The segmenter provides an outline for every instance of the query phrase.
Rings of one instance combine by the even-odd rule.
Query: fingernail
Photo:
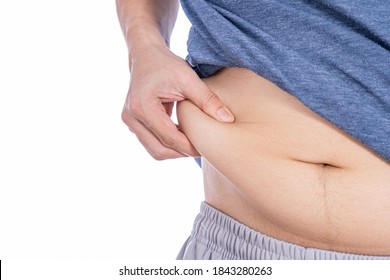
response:
[[[220,121],[231,122],[234,120],[234,116],[224,108],[221,108],[217,110],[216,113]]]

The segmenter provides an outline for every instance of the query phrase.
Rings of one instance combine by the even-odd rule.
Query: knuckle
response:
[[[121,118],[123,122],[128,128],[133,134],[134,132],[134,130],[135,124],[132,118],[126,111],[122,111]]]
[[[162,135],[160,138],[161,143],[166,147],[170,147],[170,148],[174,146],[176,142],[174,138],[170,135]]]
[[[127,125],[129,124],[130,120],[128,114],[124,109],[121,114],[121,120]]]
[[[124,123],[130,128],[135,122],[137,120],[141,120],[143,119],[143,115],[140,104],[141,103],[136,100],[132,99],[128,100],[127,100],[124,106],[121,114],[121,118]]]
[[[156,160],[160,161],[164,160],[168,158],[168,156],[164,149],[163,148],[160,148],[156,149],[152,150],[154,151],[150,151],[151,156]]]
[[[131,113],[135,115],[140,115],[141,109],[141,102],[136,98],[130,98],[129,102],[128,103],[128,109],[130,112]]]
[[[209,94],[206,94],[202,97],[201,102],[200,104],[202,108],[205,108],[213,105],[217,103],[219,99],[216,94],[211,93],[207,93]]]

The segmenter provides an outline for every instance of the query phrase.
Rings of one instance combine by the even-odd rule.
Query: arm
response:
[[[162,47],[169,46],[170,37],[176,20],[179,5],[178,0],[116,0],[118,18],[128,46],[130,59],[137,56],[137,50],[141,51],[151,44]]]
[[[129,49],[129,61],[131,80],[129,89],[121,117],[131,131],[135,133],[138,139],[155,159],[165,159],[186,156],[197,156],[198,153],[186,137],[170,119],[175,102],[189,99],[210,116],[221,121],[234,122],[234,117],[222,103],[218,97],[204,84],[184,60],[169,51],[169,40],[176,19],[178,8],[178,0],[116,0],[119,20]]]

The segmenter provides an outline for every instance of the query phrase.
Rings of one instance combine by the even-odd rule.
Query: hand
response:
[[[187,138],[170,118],[175,102],[189,99],[208,115],[220,121],[233,122],[235,118],[228,109],[221,102],[218,96],[213,93],[184,60],[175,55],[166,48],[152,46],[138,54],[136,58],[131,61],[131,80],[129,89],[122,113],[122,120],[137,137],[154,159],[161,160],[186,156],[200,156]]]

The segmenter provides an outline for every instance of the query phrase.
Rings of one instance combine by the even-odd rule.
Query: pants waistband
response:
[[[296,259],[301,260],[305,259],[312,260],[316,259],[331,260],[335,260],[339,259],[346,260],[355,260],[362,259],[366,260],[383,259],[390,259],[390,257],[374,256],[344,253],[305,247],[273,238],[256,231],[240,223],[204,202],[201,206],[200,212],[195,221],[193,231],[191,237],[194,242],[199,242],[206,248],[215,252],[224,259]]]

